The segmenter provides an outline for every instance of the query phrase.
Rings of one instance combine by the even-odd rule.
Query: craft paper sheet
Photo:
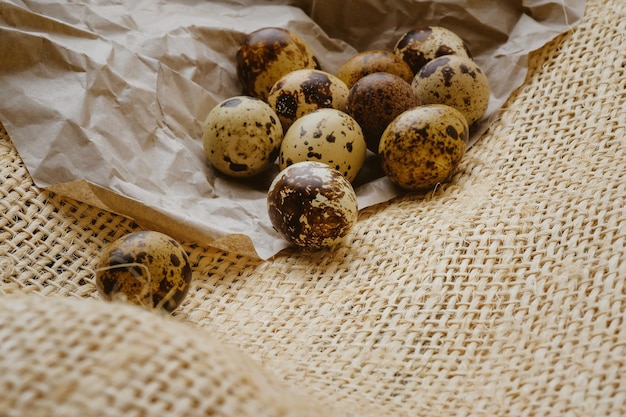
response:
[[[472,133],[471,144],[480,138],[510,94],[525,81],[528,54],[576,24],[584,12],[584,1],[500,0],[469,1],[369,0],[334,2],[329,0],[289,1],[196,1],[99,0],[79,1],[0,1],[0,118],[37,185],[52,191],[132,218],[144,227],[163,231],[182,241],[208,245],[267,260],[288,245],[272,228],[266,210],[266,191],[277,167],[253,180],[233,180],[217,174],[206,161],[202,145],[202,124],[210,109],[221,100],[243,93],[234,68],[237,47],[247,33],[265,26],[286,27],[307,41],[326,71],[333,73],[354,53],[372,49],[391,49],[405,31],[424,24],[443,25],[455,31],[466,41],[476,61],[487,74],[492,91],[488,112]],[[363,170],[355,185],[360,209],[386,201],[401,193],[375,168]]]

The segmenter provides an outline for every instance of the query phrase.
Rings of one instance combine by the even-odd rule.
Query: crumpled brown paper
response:
[[[300,35],[311,47],[325,70],[334,73],[352,54],[369,49],[391,49],[403,32],[421,24],[447,25],[465,39],[477,62],[487,74],[493,91],[488,112],[472,133],[472,142],[476,141],[513,90],[524,82],[528,54],[578,22],[584,11],[583,0],[486,0],[482,1],[358,0],[336,2],[329,0],[256,1],[238,0],[214,2],[187,0],[93,0],[80,2],[12,0],[0,2],[0,118],[37,185],[84,202],[131,217],[144,227],[165,232],[178,239],[267,259],[288,245],[273,229],[266,214],[266,189],[276,169],[250,182],[229,179],[216,174],[205,160],[201,141],[203,121],[210,109],[222,99],[242,93],[235,72],[235,49],[245,34],[265,26],[287,27]],[[390,199],[400,193],[379,172],[364,170],[356,186],[360,209]]]

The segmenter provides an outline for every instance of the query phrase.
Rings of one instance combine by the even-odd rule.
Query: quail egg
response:
[[[355,82],[366,75],[377,72],[385,72],[395,74],[409,83],[411,83],[414,74],[409,66],[403,59],[393,52],[384,50],[369,50],[357,54],[348,59],[339,69],[336,75],[340,79],[345,82],[350,89]]]
[[[390,122],[401,113],[420,104],[417,96],[409,83],[394,74],[381,72],[369,74],[357,81],[350,89],[347,102],[346,112],[358,122],[362,129],[369,150],[377,154],[381,134]]]
[[[353,118],[344,112],[335,109],[323,108],[307,114],[296,120],[287,131],[281,144],[279,158],[279,169],[284,169],[290,165],[303,161],[312,161],[323,162],[341,172],[350,182],[354,181],[364,164],[367,151],[367,146],[361,128]]]
[[[203,145],[207,159],[218,171],[233,177],[244,178],[254,176],[265,170],[276,161],[283,136],[283,130],[279,119],[275,112],[265,101],[249,96],[236,96],[227,99],[215,106],[206,117],[203,128]]]
[[[436,104],[419,106],[406,111],[393,120],[382,134],[379,146],[379,154],[382,168],[391,182],[407,190],[417,190],[430,189],[449,178],[458,165],[466,151],[466,144],[469,134],[468,124],[464,116],[457,110],[449,106]]]
[[[415,74],[427,63],[433,59],[446,55],[457,55],[471,59],[471,54],[467,46],[461,37],[451,30],[441,26],[420,26],[406,32],[400,37],[394,47],[394,52],[401,57],[407,62]]]
[[[453,107],[460,111],[466,118],[469,125],[471,126],[484,115],[488,107],[490,94],[490,89],[487,77],[475,61],[469,58],[456,55],[447,55],[433,59],[421,68],[415,76],[411,84],[418,97],[423,104],[445,104]]]
[[[358,213],[358,206],[355,192],[350,182],[338,171],[321,162],[304,161],[291,165],[278,173],[270,186],[267,198],[268,214],[272,225],[280,235],[293,245],[311,249],[329,248],[336,245],[342,241],[357,221]]]
[[[272,86],[284,75],[294,70],[309,68],[320,69],[320,63],[309,47],[298,35],[288,29],[275,27],[265,27],[248,34],[241,43],[236,54],[236,70],[238,77],[244,88],[244,94],[266,100]]]
[[[279,79],[269,92],[268,102],[277,114],[285,132],[294,121],[304,115],[320,108],[335,108],[344,112],[349,91],[345,83],[333,75],[324,71],[312,69],[304,69],[291,72]]]
[[[154,231],[141,231],[128,234],[105,246],[100,253],[96,271],[96,287],[105,300],[122,299],[148,308],[161,309],[171,312],[181,304],[188,292],[192,274],[191,266],[186,253],[180,244],[172,238],[162,233]]]

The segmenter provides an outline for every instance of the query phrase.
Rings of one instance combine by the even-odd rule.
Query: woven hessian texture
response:
[[[626,4],[621,0],[591,0],[582,23],[532,55],[527,82],[511,98],[489,131],[466,155],[455,178],[426,195],[409,194],[363,211],[357,225],[343,244],[331,252],[285,251],[266,263],[185,243],[194,266],[194,277],[188,298],[172,317],[100,300],[95,289],[93,268],[101,246],[137,228],[132,221],[46,192],[35,187],[6,133],[0,138],[0,294],[0,415],[126,415],[139,416],[226,415],[500,416],[626,416],[626,48]]]

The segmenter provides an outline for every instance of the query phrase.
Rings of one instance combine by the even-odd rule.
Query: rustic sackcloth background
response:
[[[364,210],[355,229],[341,246],[331,253],[303,253],[289,249],[268,262],[187,245],[194,268],[193,286],[186,301],[171,318],[135,307],[101,302],[94,288],[94,262],[102,245],[138,228],[130,220],[52,194],[35,187],[4,129],[0,130],[0,416],[172,416],[195,415],[252,416],[307,415],[424,416],[626,416],[626,72],[626,4],[621,0],[590,0],[580,24],[532,55],[527,82],[514,94],[484,137],[469,151],[452,181],[425,195],[410,194]]]

